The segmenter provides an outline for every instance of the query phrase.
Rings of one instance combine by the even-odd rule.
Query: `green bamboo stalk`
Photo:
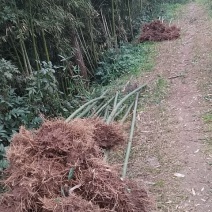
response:
[[[132,103],[131,104],[123,117],[120,122],[122,125],[124,123],[128,116],[134,104],[134,102]]]
[[[125,101],[131,96],[137,92],[139,92],[141,90],[146,88],[147,87],[146,83],[145,85],[139,87],[124,97],[116,106],[112,111],[108,118],[107,117],[106,123],[108,124],[112,121],[113,121],[115,114],[116,116],[117,111],[119,108],[123,103]],[[109,154],[109,150],[106,150],[104,154],[104,161],[107,161]]]
[[[95,49],[94,35],[92,25],[91,18],[89,18],[89,25],[90,35],[91,41],[92,51],[94,56],[95,64],[99,63],[98,62],[96,48]]]
[[[86,107],[94,102],[96,102],[97,101],[105,98],[105,94],[108,92],[106,90],[101,96],[91,100],[83,105],[69,116],[65,121],[65,122],[69,122],[71,120],[80,112]]]
[[[65,79],[62,79],[60,76],[59,80],[62,87],[62,92],[65,94],[67,94],[66,91],[64,84],[65,83]]]
[[[114,117],[111,121],[113,121],[115,118],[116,117],[126,108],[126,105],[125,105],[119,110],[120,111],[116,113]],[[104,155],[104,161],[107,161],[109,154],[109,150],[105,150]],[[106,114],[105,112],[104,120],[107,120],[107,117],[109,110],[107,110],[107,116]],[[132,105],[132,107],[134,103],[133,101]]]
[[[102,119],[106,120],[108,116],[110,107],[108,104],[105,111],[104,118]]]
[[[96,112],[105,104],[103,100],[98,106],[97,104],[95,108],[93,108],[93,111],[90,115],[90,117],[95,117]]]
[[[107,107],[114,98],[115,97],[111,97],[103,106],[102,104],[102,107],[98,109],[96,113],[95,112],[94,116],[98,116],[102,111],[105,107]]]
[[[82,37],[82,42],[80,38],[80,41],[82,46],[85,54],[90,65],[93,70],[95,69],[95,67],[91,58],[91,55],[90,54],[85,40],[81,27],[80,28],[80,33]]]
[[[113,36],[115,37],[116,36],[115,25],[115,17],[114,4],[114,0],[111,1],[112,15],[112,22]]]
[[[20,42],[19,40],[21,49],[23,61],[24,63],[25,72],[29,77],[30,73],[28,69],[26,58],[25,53],[23,46],[22,40],[20,37]]]
[[[29,72],[30,75],[32,75],[33,71],[32,73],[32,69],[29,58],[27,53],[25,44],[23,40],[22,40],[24,52],[26,59],[27,64]]]
[[[115,115],[113,119],[113,120],[117,117],[123,112],[126,107],[126,105],[124,105]]]
[[[77,30],[77,36],[81,45],[81,47],[83,51],[84,52],[87,59],[91,67],[95,67],[94,66],[92,62],[92,60],[89,54],[88,48],[86,48],[86,44],[85,43],[85,48],[83,43],[78,32]],[[92,72],[88,70],[90,75],[93,75],[93,73],[90,73]],[[82,35],[83,37],[83,34]]]
[[[109,26],[107,26],[111,23],[110,21],[108,25],[108,23],[106,18],[104,15],[105,24],[107,33],[109,37],[110,41],[109,41],[111,44],[111,40],[112,34],[111,36],[112,32],[112,29],[111,31],[110,33],[111,25],[109,30]]]
[[[18,60],[19,65],[22,73],[24,72],[24,69],[21,62],[17,49],[13,40],[11,36],[9,36],[10,40],[11,40],[12,46],[15,52],[16,56]]]
[[[134,108],[132,121],[131,126],[131,128],[129,140],[126,154],[123,168],[122,178],[123,180],[126,176],[128,163],[131,150],[132,143],[134,132],[135,125],[136,121],[137,108],[139,96],[139,91],[136,96]]]
[[[24,68],[23,69],[27,76],[28,75],[29,77],[29,71],[27,65],[26,57],[25,57],[23,45],[22,40],[23,39],[22,35],[21,35],[19,40],[21,52],[24,64]],[[21,29],[19,17],[18,13],[19,15],[18,9],[16,3],[16,2],[17,1],[13,0],[12,3],[14,6],[15,10],[15,14],[19,30],[20,29]],[[17,51],[16,49],[15,51]]]
[[[29,1],[30,11],[30,19],[29,23],[30,21],[31,32],[33,47],[33,48],[35,59],[37,70],[37,71],[41,69],[41,67],[39,61],[39,56],[37,51],[37,47],[35,39],[34,27],[33,23],[32,8],[31,1]]]
[[[87,107],[83,112],[76,116],[76,118],[80,118],[85,116],[94,106],[96,103],[96,101],[94,102],[90,105],[87,106]]]
[[[108,124],[110,123],[117,112],[117,111],[119,108],[123,103],[125,101],[131,96],[137,92],[141,90],[146,88],[147,87],[146,83],[145,85],[143,85],[139,87],[133,91],[131,92],[122,99],[116,106],[112,111],[106,122]]]
[[[106,42],[109,48],[112,47],[111,42],[111,37],[110,30],[109,30],[107,22],[105,16],[103,14],[102,9],[102,7],[100,11],[101,11],[102,22],[103,24],[103,28],[105,32],[105,34]]]
[[[36,43],[34,33],[34,28],[32,23],[31,22],[32,34],[32,38],[33,46],[34,54],[36,62],[37,71],[41,69],[39,61],[39,58],[36,46]]]
[[[65,78],[64,77],[64,82],[63,89],[65,89],[64,92],[68,97],[68,94],[70,94],[69,89],[70,84],[70,80],[68,76],[67,78],[67,74]],[[66,71],[67,71],[67,70],[66,69]]]
[[[43,28],[41,31],[42,35],[42,37],[44,45],[45,55],[46,53],[46,59],[48,63],[50,60],[48,49],[45,37],[45,34]]]
[[[112,22],[113,36],[115,40],[115,45],[116,51],[118,47],[117,42],[116,26],[115,23],[115,0],[112,0],[111,5],[112,3]]]
[[[108,35],[105,21],[105,18],[102,11],[102,7],[100,11],[100,12],[102,20],[104,32],[105,32],[105,36],[107,39]]]
[[[143,4],[142,0],[140,0],[140,9],[142,12],[142,4]]]
[[[86,107],[91,104],[91,103],[96,102],[101,99],[104,99],[106,97],[100,97],[93,99],[83,105],[68,117],[65,121],[66,122],[68,122],[73,119],[76,115],[77,114],[81,111]]]
[[[116,95],[114,101],[113,109],[116,107],[118,99],[119,92],[117,90]]]
[[[127,1],[128,5],[128,10],[129,22],[131,33],[131,34],[133,38],[133,33],[132,22],[131,11],[130,4],[130,0]]]

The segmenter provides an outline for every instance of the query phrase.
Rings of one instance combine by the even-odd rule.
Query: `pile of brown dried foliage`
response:
[[[103,154],[102,148],[108,149],[124,142],[125,138],[119,125],[115,124],[107,125],[99,119],[76,119],[67,124],[63,120],[45,121],[39,129],[35,131],[29,131],[22,127],[19,133],[13,137],[10,148],[7,153],[7,157],[10,163],[10,167],[6,170],[4,182],[8,189],[1,199],[0,211],[9,212],[15,211],[20,212],[45,212],[49,211],[60,212],[107,212],[111,211],[124,212],[145,212],[149,204],[149,200],[146,192],[143,188],[139,188],[133,181],[121,180],[115,168],[105,163],[102,158]]]
[[[140,42],[149,41],[158,41],[171,40],[176,39],[180,37],[180,29],[175,26],[169,26],[161,21],[159,20],[155,20],[150,23],[144,24],[143,28],[142,26],[142,31],[141,35],[139,39]]]

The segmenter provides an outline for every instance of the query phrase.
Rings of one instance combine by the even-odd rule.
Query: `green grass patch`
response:
[[[163,180],[159,180],[152,186],[162,188],[165,186],[165,181]]]
[[[145,93],[145,95],[142,95],[142,109],[144,106],[144,109],[147,105],[156,104],[160,104],[161,102],[166,96],[168,92],[168,88],[169,86],[168,81],[160,76],[156,79],[152,88],[150,91]]]
[[[171,21],[173,19],[174,19],[178,18],[179,12],[181,12],[184,5],[179,3],[172,4],[166,3],[161,6],[165,9],[163,10],[166,11],[164,16],[162,17],[166,20]]]
[[[210,16],[212,16],[212,1],[210,0],[196,0],[196,2],[203,5],[207,10]]]
[[[153,99],[156,103],[160,103],[162,99],[166,96],[167,92],[168,84],[167,80],[161,77],[159,77],[156,83],[155,91],[154,91],[153,95]]]
[[[212,111],[209,112],[203,115],[203,119],[205,123],[212,124]]]

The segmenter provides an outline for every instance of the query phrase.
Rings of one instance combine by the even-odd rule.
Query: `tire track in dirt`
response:
[[[130,168],[130,176],[135,177],[139,182],[141,178],[146,179],[145,183],[150,187],[151,192],[156,195],[158,211],[183,211],[208,212],[212,211],[212,170],[210,164],[212,164],[212,155],[205,153],[207,146],[205,141],[211,138],[211,132],[205,132],[202,117],[205,112],[209,110],[211,105],[204,100],[204,93],[202,86],[212,78],[211,72],[212,32],[212,21],[208,16],[206,11],[200,4],[194,3],[189,3],[185,7],[177,24],[181,27],[182,31],[181,39],[174,41],[164,42],[159,45],[159,55],[154,73],[158,74],[169,81],[169,93],[165,99],[160,105],[152,105],[144,112],[139,114],[140,120],[136,142],[133,151],[132,164]],[[173,173],[180,173],[181,178],[175,177]]]

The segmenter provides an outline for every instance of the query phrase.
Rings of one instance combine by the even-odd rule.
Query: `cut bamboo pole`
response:
[[[137,92],[138,94],[143,88],[144,90],[147,86],[147,84],[146,84],[144,85],[143,85],[133,91],[124,97],[116,106],[112,111],[109,117],[107,118],[106,123],[109,124],[113,119],[117,112],[117,111],[119,108],[123,103],[125,101],[131,96]],[[107,161],[109,154],[109,150],[105,150],[104,155],[104,161]]]
[[[131,96],[137,92],[141,90],[146,88],[147,87],[146,83],[145,85],[143,85],[139,87],[133,91],[131,92],[122,99],[116,106],[112,111],[106,122],[108,124],[110,123],[117,112],[117,111],[119,108],[123,103],[125,101]]]
[[[92,108],[93,108],[96,103],[96,101],[92,103],[93,104],[88,105],[86,109],[84,110],[83,111],[83,112],[76,116],[76,118],[80,118],[85,116],[91,109]]]
[[[127,118],[134,104],[134,101],[129,107],[125,114],[121,120],[120,123],[123,124]]]
[[[102,111],[105,107],[107,107],[114,98],[115,97],[111,97],[111,99],[110,99],[97,111],[94,115],[94,116],[98,116]]]
[[[134,132],[135,125],[136,121],[137,108],[139,95],[139,91],[136,96],[135,104],[134,107],[133,116],[132,120],[131,127],[130,135],[127,149],[125,159],[123,169],[122,178],[123,180],[126,176],[128,163],[131,150],[132,143]]]
[[[124,110],[127,106],[128,105],[123,105],[123,107],[121,107],[121,108],[115,115],[113,119],[114,122],[114,119],[120,115]]]
[[[118,99],[119,92],[117,90],[116,95],[114,100],[114,104],[113,109],[116,107]]]
[[[98,106],[97,104],[95,108],[92,108],[92,114],[91,112],[90,117],[95,117],[97,112],[105,103],[103,100]]]
[[[86,107],[94,102],[99,101],[97,100],[104,99],[105,98],[105,94],[108,92],[106,90],[101,96],[91,100],[83,105],[68,117],[65,121],[65,122],[69,122],[71,120],[80,112]]]
[[[108,116],[110,107],[111,106],[107,105],[104,116],[104,120],[106,120]]]

